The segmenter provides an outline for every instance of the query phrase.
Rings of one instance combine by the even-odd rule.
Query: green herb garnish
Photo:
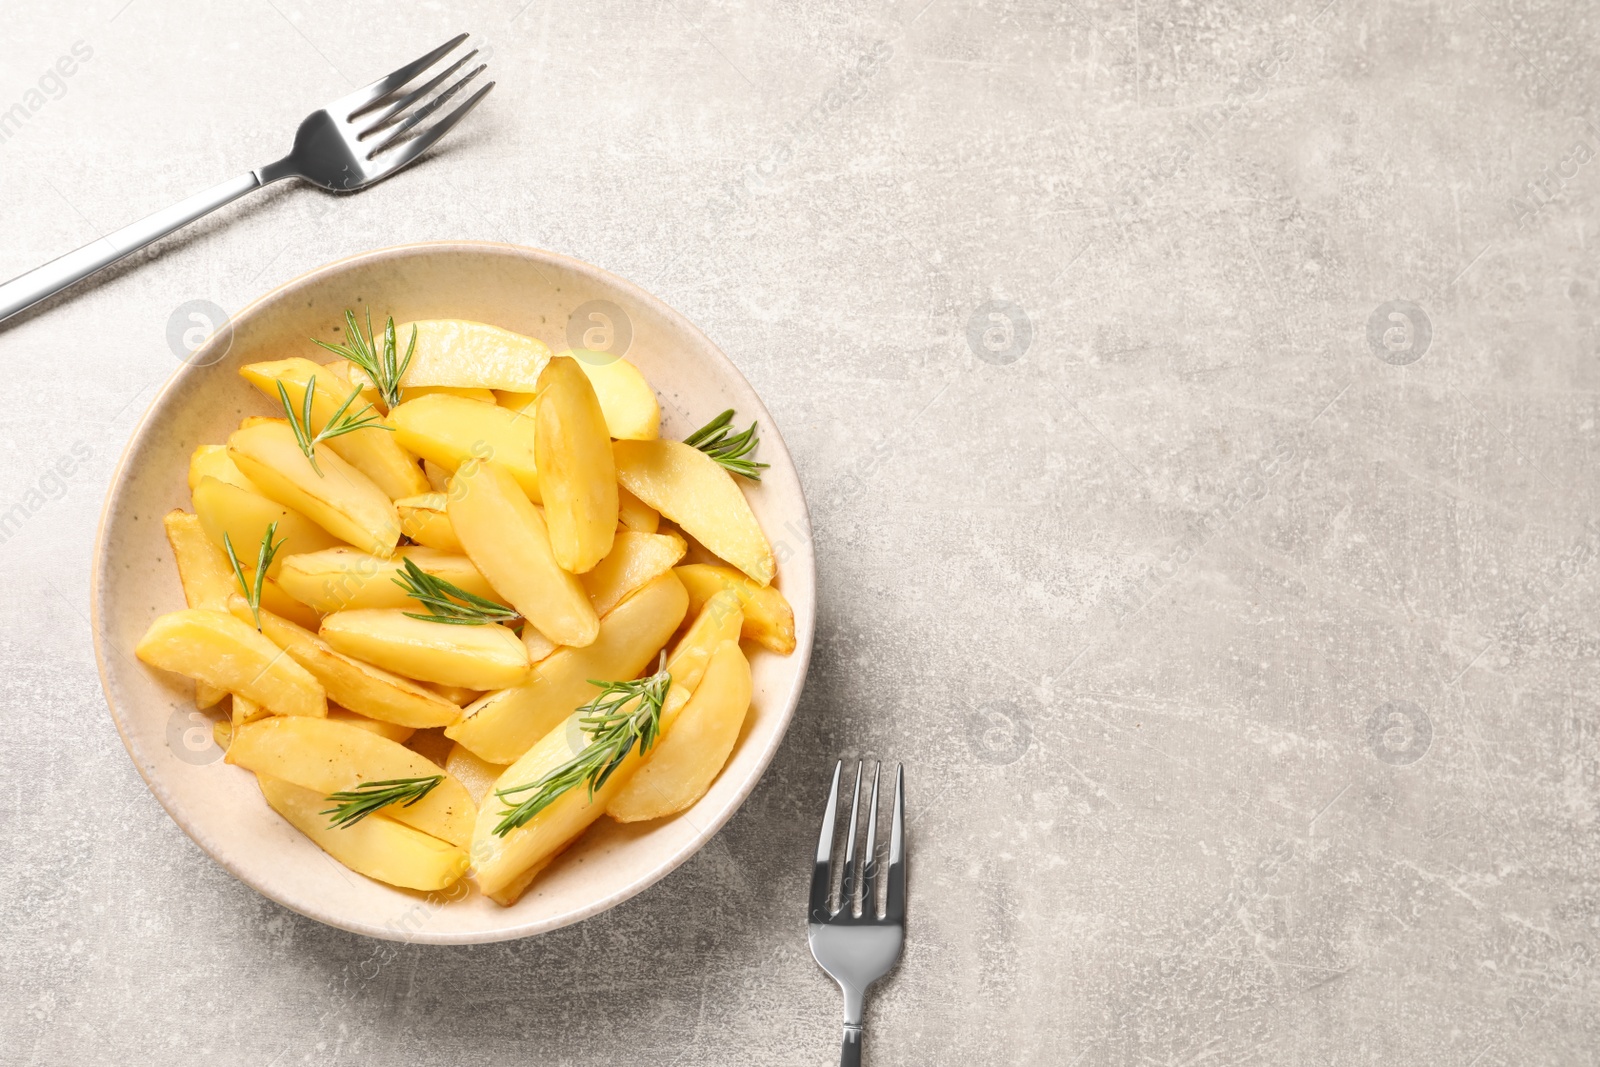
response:
[[[743,433],[731,434],[734,409],[728,409],[686,438],[683,443],[693,446],[733,473],[758,482],[762,471],[771,465],[744,458],[760,444],[756,433],[757,423],[753,421]]]
[[[354,789],[336,792],[324,798],[337,806],[319,813],[335,816],[330,821],[330,828],[345,828],[391,804],[413,805],[422,799],[444,779],[443,774],[426,777],[363,782]]]
[[[672,678],[663,665],[654,675],[634,681],[589,682],[602,690],[591,702],[577,709],[580,728],[589,734],[590,743],[573,758],[536,781],[495,791],[498,799],[532,791],[532,795],[504,810],[493,832],[500,837],[524,825],[563,794],[586,782],[590,798],[625,760],[636,741],[642,756],[653,747],[659,733],[661,712]]]
[[[251,607],[257,630],[261,630],[260,611],[261,597],[267,571],[276,554],[285,545],[286,539],[273,543],[278,523],[274,521],[267,526],[260,542],[253,583],[246,580],[242,567],[233,547],[228,533],[224,531],[224,545],[227,555],[240,586],[242,594]]]
[[[317,345],[344,358],[361,369],[377,388],[386,407],[392,408],[400,402],[400,382],[410,363],[416,346],[417,332],[414,326],[404,359],[397,359],[397,346],[394,321],[392,315],[387,321],[381,353],[375,343],[369,307],[366,312],[367,328],[364,335],[351,309],[346,311],[346,339],[344,344],[335,345],[312,338]]]
[[[391,579],[429,610],[427,614],[404,612],[408,617],[429,621],[461,625],[479,625],[514,622],[521,617],[515,610],[464,590],[445,580],[422,570],[413,560],[407,558],[402,561],[402,572]]]
[[[319,477],[324,476],[317,464],[314,447],[322,441],[370,427],[393,431],[368,403],[354,414],[346,414],[350,405],[361,393],[357,387],[342,403],[320,431],[313,435],[311,431],[313,402],[316,388],[316,376],[312,374],[306,386],[300,412],[296,412],[282,380],[276,382],[282,406],[298,445]]]

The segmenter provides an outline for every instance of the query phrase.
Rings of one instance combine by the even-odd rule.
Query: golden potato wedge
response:
[[[580,647],[593,641],[598,630],[598,618],[579,580],[559,566],[544,521],[508,469],[496,462],[478,462],[462,468],[454,477],[447,507],[450,522],[466,553],[495,590],[543,634],[557,643]]]
[[[660,514],[619,484],[619,522],[622,527],[637,532],[654,534],[659,530]]]
[[[777,573],[770,546],[739,486],[727,471],[698,449],[677,441],[658,440],[654,441],[616,441],[613,447],[618,478],[622,486],[677,524],[719,558],[728,561],[764,587]]]
[[[232,694],[230,718],[234,729],[273,714],[270,710],[255,701],[238,694]],[[334,709],[330,706],[329,710],[330,715]]]
[[[328,807],[324,794],[266,775],[256,775],[263,795],[273,810],[340,863],[359,874],[398,887],[422,891],[440,891],[455,883],[469,867],[465,850],[378,813],[343,828],[330,828],[328,816],[321,813]]]
[[[401,744],[408,742],[416,732],[414,728],[367,717],[344,708],[330,705],[328,719],[363,729]]]
[[[163,518],[164,529],[173,552],[188,607],[225,611],[228,597],[238,591],[238,583],[224,552],[208,537],[197,516],[174,509]],[[252,552],[250,562],[256,558]]]
[[[405,536],[421,545],[447,552],[464,554],[464,550],[448,519],[446,493],[438,492],[400,499],[395,502]]]
[[[796,646],[793,610],[781,593],[775,587],[759,585],[732,568],[705,564],[691,564],[677,567],[675,571],[688,589],[691,602],[690,610],[693,614],[715,593],[724,589],[732,590],[738,597],[743,611],[743,637],[781,655],[789,655]]]
[[[619,605],[601,621],[597,640],[583,648],[561,647],[535,665],[526,684],[489,693],[464,709],[462,719],[445,733],[491,763],[513,763],[543,735],[598,692],[590,680],[633,679],[649,664],[679,625],[687,608],[687,594],[669,571],[662,574]]]
[[[600,406],[588,379],[574,359],[563,356],[551,358],[540,377],[535,421],[537,473],[551,545],[558,564],[570,574],[586,573],[609,552],[618,522],[618,485],[609,436]]]
[[[580,580],[597,614],[603,616],[634,591],[675,565],[685,552],[685,542],[675,534],[650,534],[619,530],[616,534],[612,551]]]
[[[212,738],[214,743],[225,752],[231,744],[233,725],[229,719],[219,719],[212,723]]]
[[[228,455],[226,445],[218,444],[200,445],[191,456],[188,474],[188,486],[192,493],[203,477],[210,476],[229,484],[259,495],[260,490],[241,473]]]
[[[466,388],[533,390],[544,364],[550,357],[550,349],[541,341],[480,322],[465,320],[421,320],[397,325],[396,335],[401,347],[407,346],[414,328],[417,336],[413,357],[400,383],[404,386],[448,386]]]
[[[318,551],[339,544],[339,540],[303,515],[264,496],[226,483],[206,475],[195,488],[192,496],[195,513],[208,536],[219,549],[224,547],[225,536],[231,541],[242,565],[248,568],[247,575],[253,572],[261,540],[269,524],[276,522],[275,540],[283,544],[268,570],[268,577],[276,577],[286,556]]]
[[[460,708],[429,689],[399,675],[337,652],[315,633],[297,626],[265,609],[261,613],[261,633],[317,679],[331,700],[362,716],[409,728],[422,728],[448,725],[460,719]],[[229,599],[229,611],[242,622],[253,623],[249,605],[236,594]]]
[[[326,444],[315,445],[317,470],[301,450],[287,423],[269,422],[234,432],[229,438],[229,454],[239,468],[271,499],[298,511],[339,538],[373,554],[386,557],[393,554],[400,535],[399,517],[392,501],[372,480],[330,450]]]
[[[325,718],[327,711],[324,690],[314,677],[291,658],[281,655],[277,646],[249,625],[224,612],[201,609],[186,609],[157,617],[135,648],[137,657],[151,666],[181,674],[250,698],[282,716]]]
[[[321,614],[356,608],[400,608],[411,612],[425,609],[396,582],[404,561],[409,559],[426,572],[478,596],[502,602],[465,554],[443,552],[428,547],[404,547],[387,560],[345,546],[285,559],[277,583],[294,598]]]
[[[429,395],[397,406],[387,415],[399,445],[454,474],[471,460],[491,460],[507,468],[533,502],[540,501],[536,462],[535,420],[523,417],[504,408],[450,395]]]
[[[662,734],[627,784],[607,804],[607,814],[620,822],[647,821],[687,810],[705,794],[731,754],[749,708],[752,690],[750,666],[735,641],[725,641],[718,646],[692,694],[670,724],[664,722]]]
[[[412,618],[396,609],[354,609],[324,616],[319,635],[335,650],[368,663],[424,681],[484,690],[495,690],[525,681],[530,667],[525,649],[515,633],[501,624],[457,625]]]
[[[320,432],[356,387],[334,370],[299,357],[281,360],[253,363],[241,368],[240,373],[274,403],[281,403],[277,385],[281,384],[296,412],[301,412],[308,384],[314,381],[310,433]],[[390,499],[412,496],[429,490],[417,460],[397,444],[391,431],[376,425],[327,439],[325,446],[366,476]],[[367,402],[358,398],[344,412],[346,417],[358,417]]]
[[[380,813],[453,844],[467,846],[476,810],[466,789],[441,768],[398,742],[342,721],[273,716],[239,728],[234,735],[226,762],[328,795],[354,789],[369,781],[387,781],[442,776],[440,783],[413,804],[391,804]]]
[[[494,783],[507,770],[505,765],[493,764],[481,759],[459,743],[453,743],[444,765],[447,771],[465,786],[475,803],[481,805]]]

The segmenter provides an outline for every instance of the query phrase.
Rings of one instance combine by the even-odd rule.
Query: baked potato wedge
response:
[[[591,384],[575,359],[563,356],[550,359],[540,377],[535,422],[537,476],[551,545],[558,565],[571,574],[585,573],[609,553],[618,523],[618,484],[607,425]]]
[[[270,524],[276,523],[275,540],[283,546],[268,567],[268,578],[275,577],[287,556],[318,551],[338,545],[340,540],[298,512],[261,495],[209,476],[203,476],[193,491],[192,500],[196,515],[209,538],[221,550],[229,539],[242,564],[252,570],[262,538]]]
[[[256,778],[267,803],[274,811],[349,870],[384,883],[418,891],[443,890],[458,881],[468,868],[468,856],[465,850],[379,813],[343,828],[330,828],[325,794],[259,773]]]
[[[311,674],[292,659],[279,653],[278,647],[251,626],[220,610],[186,609],[157,617],[136,646],[136,656],[146,664],[205,682],[214,687],[245,696],[281,716],[322,718],[328,714],[324,689]]]
[[[390,804],[379,813],[463,848],[470,843],[476,808],[465,788],[438,766],[399,743],[349,723],[325,719],[273,716],[239,728],[235,733],[226,758],[229,763],[319,792],[323,796],[358,788],[364,782],[400,780],[441,776],[441,781],[424,796],[410,804]]]
[[[287,558],[278,574],[278,583],[286,592],[321,615],[354,608],[397,608],[415,612],[425,610],[395,579],[401,574],[404,561],[409,559],[421,569],[477,596],[500,601],[487,581],[465,555],[416,546],[400,548],[392,558],[384,559],[346,546]]]
[[[508,469],[497,462],[476,462],[456,472],[446,507],[450,522],[466,553],[494,589],[543,634],[560,645],[583,646],[593,641],[598,630],[598,617],[578,579],[562,568],[556,557],[545,522]]]
[[[316,465],[301,450],[287,422],[270,421],[234,432],[229,438],[229,457],[269,498],[306,516],[335,536],[367,552],[386,557],[393,554],[400,535],[399,518],[392,500],[373,481],[336,454],[324,442],[314,445]]]
[[[749,664],[735,641],[724,641],[717,647],[687,702],[667,721],[664,708],[661,736],[626,785],[607,803],[607,814],[620,822],[647,821],[687,810],[705,794],[732,752],[750,705],[752,684]]]
[[[530,669],[527,654],[517,635],[502,624],[457,625],[414,618],[397,609],[352,609],[333,613],[323,618],[319,636],[337,652],[414,679],[481,690],[495,690],[525,682]]]
[[[402,349],[408,346],[414,328],[417,337],[412,359],[400,383],[403,387],[444,386],[473,389],[533,390],[551,351],[542,341],[487,324],[470,320],[444,319],[407,322],[396,327],[396,336]]]
[[[728,472],[699,449],[673,440],[648,441],[616,441],[613,446],[618,479],[623,487],[673,522],[717,556],[738,568],[761,586],[769,585],[777,571],[769,544],[739,486]]]

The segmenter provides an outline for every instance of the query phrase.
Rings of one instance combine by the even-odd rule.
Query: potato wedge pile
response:
[[[199,446],[187,470],[193,510],[171,512],[164,521],[187,607],[155,618],[136,650],[146,665],[193,679],[196,705],[218,715],[213,732],[229,764],[255,775],[267,806],[353,872],[408,890],[441,890],[467,875],[491,899],[508,906],[595,820],[646,821],[681,813],[703,797],[737,746],[752,700],[750,656],[795,650],[794,613],[775,585],[775,556],[744,495],[760,475],[754,429],[732,435],[729,411],[684,441],[661,439],[657,397],[635,366],[600,353],[552,354],[542,342],[481,323],[449,319],[365,328],[347,312],[341,344],[316,343],[336,358],[290,358],[248,365],[240,372],[269,402],[270,415],[249,417],[222,443]]]

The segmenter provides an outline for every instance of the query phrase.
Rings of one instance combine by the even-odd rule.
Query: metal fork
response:
[[[477,55],[475,47],[414,89],[407,86],[432,68],[467,39],[464,34],[310,115],[301,123],[291,152],[285,158],[216,186],[0,285],[0,322],[160,238],[258,188],[286,178],[297,177],[334,192],[351,192],[363,189],[407,166],[460,121],[494,86],[494,81],[482,86],[462,104],[423,130],[417,128],[485,69],[482,62],[425,103],[415,106]]]
[[[875,850],[880,764],[875,764],[866,819],[866,845],[858,864],[856,846],[863,763],[857,765],[838,909],[831,907],[832,855],[843,760],[836,765],[816,853],[810,893],[808,938],[815,960],[840,986],[845,999],[841,1067],[860,1067],[865,990],[891,969],[900,957],[904,940],[906,882],[904,826],[904,769],[897,764],[884,912],[880,917],[877,910]]]

